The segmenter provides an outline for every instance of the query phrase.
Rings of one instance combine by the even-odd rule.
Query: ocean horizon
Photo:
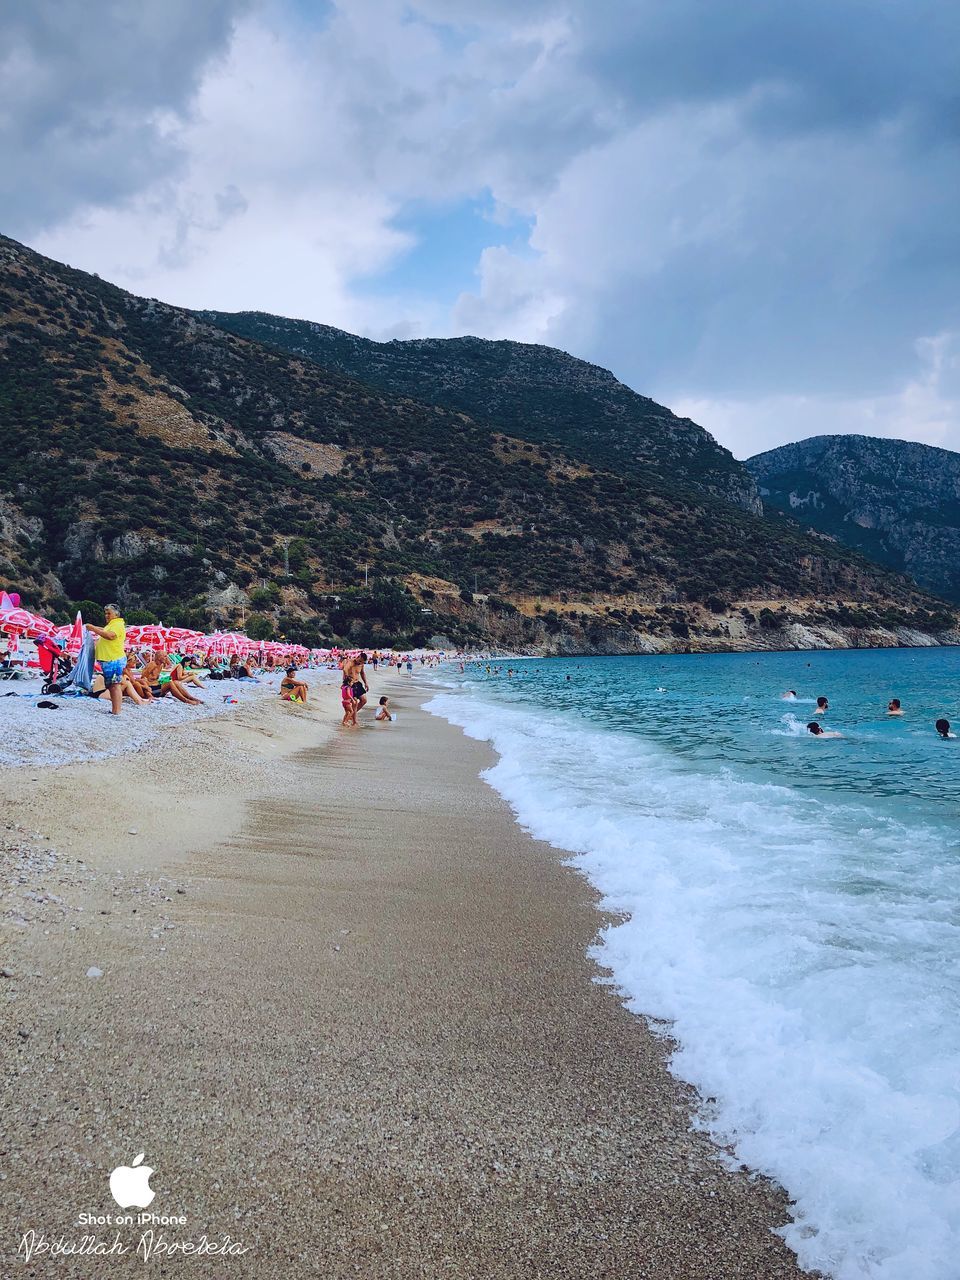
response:
[[[896,649],[523,660],[473,664],[461,675],[447,673],[427,709],[494,745],[499,761],[484,774],[531,834],[567,851],[617,919],[601,928],[593,953],[630,1006],[675,1040],[671,1069],[700,1092],[697,1121],[743,1163],[776,1179],[791,1197],[793,1220],[782,1232],[803,1266],[843,1279],[950,1280],[960,1248],[960,934],[960,743],[938,737],[936,719],[959,720],[960,649]],[[830,701],[822,726],[843,736],[819,740],[806,730],[821,695]],[[902,700],[903,717],[887,715],[890,698]]]

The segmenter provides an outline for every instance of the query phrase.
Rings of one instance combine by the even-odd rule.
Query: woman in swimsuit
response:
[[[179,681],[172,677],[169,673],[165,655],[155,654],[142,670],[141,678],[147,682],[154,697],[163,697],[169,692],[177,700],[192,705],[199,705],[203,701],[188,694]]]

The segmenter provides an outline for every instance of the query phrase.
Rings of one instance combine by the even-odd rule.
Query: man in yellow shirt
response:
[[[116,605],[109,604],[105,606],[105,627],[88,625],[87,630],[98,637],[95,647],[95,659],[100,662],[105,686],[109,692],[112,714],[116,715],[120,713],[122,706],[122,686],[125,664],[125,624]]]

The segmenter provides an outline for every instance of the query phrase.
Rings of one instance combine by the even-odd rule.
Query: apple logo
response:
[[[155,1193],[149,1186],[149,1179],[154,1170],[150,1167],[142,1164],[145,1154],[141,1152],[134,1160],[131,1166],[119,1166],[112,1171],[109,1181],[111,1193],[119,1206],[124,1209],[132,1207],[146,1208],[153,1201]]]

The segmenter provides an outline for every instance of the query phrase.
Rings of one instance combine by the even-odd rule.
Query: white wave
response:
[[[720,1141],[735,1143],[739,1159],[781,1181],[795,1202],[795,1219],[783,1232],[803,1264],[844,1280],[957,1280],[960,1251],[960,1021],[958,1013],[960,871],[943,832],[918,825],[912,830],[861,805],[830,804],[784,787],[693,769],[634,735],[592,729],[570,716],[489,705],[472,695],[440,694],[426,708],[495,746],[500,760],[485,775],[532,834],[574,854],[574,862],[603,894],[605,906],[629,918],[603,930],[596,957],[612,970],[633,1009],[670,1023],[680,1045],[671,1067],[714,1102],[699,1119]]]

